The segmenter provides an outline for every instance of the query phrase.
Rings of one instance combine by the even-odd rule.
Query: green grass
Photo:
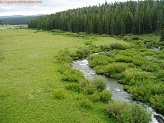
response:
[[[129,46],[129,43],[116,38],[110,37],[97,37],[97,39],[94,43],[93,41],[94,46],[95,44],[96,46],[109,44],[110,45],[115,43],[119,43],[125,45],[125,46]]]
[[[25,28],[29,27],[26,25],[0,25],[0,30],[3,29],[14,29],[15,28],[16,29]]]
[[[56,90],[65,88],[65,83],[60,81],[60,75],[57,70],[63,65],[60,63],[55,63],[55,57],[58,52],[66,48],[83,47],[85,43],[89,39],[81,37],[70,37],[59,34],[52,35],[52,33],[48,32],[38,32],[34,30],[21,29],[0,29],[0,94],[0,119],[1,123],[18,123],[18,122],[22,123],[29,122],[34,123],[41,122],[45,123],[56,122],[68,122],[72,123],[73,122],[94,123],[98,122],[107,123],[118,122],[114,119],[109,117],[104,113],[105,105],[104,103],[98,102],[94,103],[92,110],[84,109],[79,106],[79,101],[75,98],[79,94],[68,90],[64,90],[65,98],[60,100],[53,97],[54,93]],[[94,37],[98,40],[94,42],[97,45],[107,44],[110,43],[111,38],[103,37]]]
[[[154,34],[150,34],[148,35],[140,35],[139,38],[144,40],[148,40],[151,41],[151,40],[155,41],[159,41],[159,37],[161,36],[152,35]]]

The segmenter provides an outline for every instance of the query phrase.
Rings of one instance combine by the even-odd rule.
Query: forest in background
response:
[[[28,25],[29,28],[48,30],[58,29],[66,31],[74,32],[78,33],[79,32],[84,32],[98,34],[120,35],[131,34],[129,33],[138,34],[147,34],[154,33],[159,34],[164,26],[164,1],[162,0],[152,1],[154,0],[146,0],[144,1],[133,1],[121,2],[117,2],[110,4],[106,2],[104,4],[96,6],[92,6],[81,8],[60,12],[42,17],[38,17],[38,18],[30,21]]]
[[[29,16],[23,16],[19,15],[21,16],[17,15],[19,16],[4,16],[0,17],[0,25],[15,25],[28,24],[30,20],[36,19],[38,16],[42,16],[41,15]]]

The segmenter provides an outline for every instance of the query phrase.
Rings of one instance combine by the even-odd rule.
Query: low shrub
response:
[[[89,58],[89,63],[91,67],[100,66],[107,65],[108,63],[112,63],[114,60],[111,58],[107,56],[99,54],[95,54],[97,55],[91,55]]]
[[[142,61],[137,59],[133,59],[133,61],[134,65],[139,66],[140,66],[145,62]]]
[[[150,63],[144,63],[141,67],[142,70],[148,72],[158,72],[159,68],[160,70],[159,65]]]
[[[91,94],[90,99],[94,102],[99,102],[100,101],[100,97],[98,93],[96,93],[92,95]]]
[[[83,73],[80,72],[80,71],[73,69],[70,65],[66,64],[67,65],[64,65],[58,70],[61,75],[62,73],[62,78],[60,78],[64,81],[75,82],[79,82],[81,78],[82,80],[84,77]]]
[[[80,101],[87,98],[86,97],[86,96],[80,93],[76,95],[74,95],[74,99]]]
[[[100,75],[104,74],[104,70],[102,66],[97,66],[92,69],[96,71],[96,74]],[[105,67],[105,66],[104,65],[104,67]]]
[[[83,100],[79,101],[79,104],[82,108],[93,109],[93,105],[91,101],[87,99],[81,99]]]
[[[66,98],[66,94],[64,90],[62,89],[57,89],[56,91],[55,89],[53,96],[54,98],[62,100],[62,99]]]
[[[133,58],[129,56],[117,55],[115,57],[115,61],[118,62],[132,63],[133,62]]]
[[[83,88],[83,93],[90,95],[90,94],[94,94],[95,93],[97,89],[95,85],[90,83],[88,84],[84,87]]]
[[[126,109],[128,107],[128,103],[123,101],[112,101],[107,105],[106,109],[109,116],[109,117],[114,116],[117,118],[119,118],[119,117],[125,108]]]
[[[144,65],[144,63],[146,60],[144,57],[138,54],[133,56],[133,61],[134,65],[139,66],[141,66],[143,63]]]
[[[157,57],[160,59],[164,59],[164,54],[162,53],[160,53],[160,55],[159,53]]]
[[[151,114],[147,112],[148,111],[141,106],[141,105],[134,103],[131,105],[128,106],[130,107],[124,108],[124,109],[120,116],[118,118],[119,121],[123,123],[128,123],[126,122],[133,123],[149,123],[150,120],[151,122]]]
[[[107,83],[107,79],[104,78],[100,76],[95,76],[97,77],[92,78],[89,82],[96,86],[96,89],[99,91],[103,91],[106,87]]]
[[[67,63],[71,63],[73,60],[70,56],[68,51],[60,51],[62,52],[58,53],[57,57],[56,55],[57,62],[64,63],[64,62]]]
[[[83,78],[85,79],[82,79],[79,81],[80,89],[81,90],[86,87],[89,83],[87,79]]]
[[[135,40],[139,40],[139,37],[137,36],[132,36],[132,38],[130,39]]]
[[[101,101],[105,103],[109,103],[107,102],[110,101],[112,96],[111,92],[107,91],[108,90],[104,90],[99,94],[100,100]]]
[[[78,81],[84,77],[82,73],[80,71],[76,70],[66,70],[62,76],[62,80],[64,81],[75,82],[80,82]]]
[[[64,35],[70,37],[78,37],[80,36],[76,33],[69,32],[65,32]]]
[[[164,70],[159,70],[161,71],[158,71],[157,75],[156,73],[157,78],[163,81],[164,81]]]
[[[150,99],[150,103],[153,105],[154,109],[155,109],[161,113],[164,114],[164,104],[163,106],[164,102],[164,97],[163,99],[164,95],[164,94],[159,94],[161,95],[153,95]]]
[[[79,59],[85,58],[90,55],[91,52],[89,48],[81,48],[83,49],[78,49],[76,52],[77,55]]]
[[[134,48],[142,49],[140,48],[146,48],[146,47],[143,41],[138,40],[134,40],[133,42],[134,46],[133,44]]]
[[[89,94],[89,95],[93,94],[98,91],[103,91],[105,89],[107,81],[106,79],[100,76],[97,76],[89,80],[84,79],[80,80],[80,84],[79,82],[81,92],[83,92],[85,94]]]
[[[91,52],[94,53],[101,52],[102,51],[100,47],[95,45],[92,45],[88,46]]]
[[[164,69],[164,62],[160,63],[159,64],[159,65],[161,69]]]
[[[79,92],[80,92],[80,87],[78,83],[71,83],[67,85],[66,84],[65,88],[72,91]]]
[[[80,79],[79,86],[80,84],[80,89],[82,93],[90,95],[97,91],[97,89],[95,85],[91,83],[88,83],[90,82],[86,79],[82,79],[81,81]]]
[[[142,71],[139,70],[134,68],[132,68],[125,70],[125,72],[123,74],[125,81],[129,83],[131,81],[135,81],[133,82],[138,81],[142,81],[150,79],[150,74],[146,72]]]
[[[87,41],[83,44],[88,45],[92,45],[93,43],[93,41]]]
[[[141,105],[134,103],[131,105],[126,102],[114,101],[115,102],[110,102],[107,107],[106,109],[109,116],[115,116],[119,122],[124,123],[149,123],[150,119],[151,121],[151,117],[150,113],[147,112],[146,109],[144,109]]]
[[[107,65],[104,69],[105,73],[110,76],[112,74],[120,73],[126,70],[127,68],[127,64],[123,63],[114,63]]]
[[[132,39],[128,36],[124,36],[123,39],[125,41],[131,41]]]
[[[102,50],[102,51],[106,52],[104,51],[108,51],[112,50],[112,49],[110,45],[102,45],[100,46]]]
[[[110,46],[112,50],[114,49],[121,50],[125,50],[126,49],[125,46],[121,45],[123,44],[118,43],[114,43],[110,45]]]
[[[78,60],[79,59],[79,55],[75,52],[70,52],[69,55],[73,60]]]

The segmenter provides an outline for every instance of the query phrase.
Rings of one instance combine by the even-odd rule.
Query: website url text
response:
[[[0,0],[0,4],[41,4],[42,2],[42,0]]]

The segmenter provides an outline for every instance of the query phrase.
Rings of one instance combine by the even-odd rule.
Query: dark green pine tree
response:
[[[92,20],[90,20],[87,27],[88,27],[87,32],[88,33],[93,33],[93,27]]]
[[[163,28],[160,35],[160,43],[161,41],[164,42],[164,28]]]
[[[0,21],[0,25],[3,25],[3,23],[1,19]]]

